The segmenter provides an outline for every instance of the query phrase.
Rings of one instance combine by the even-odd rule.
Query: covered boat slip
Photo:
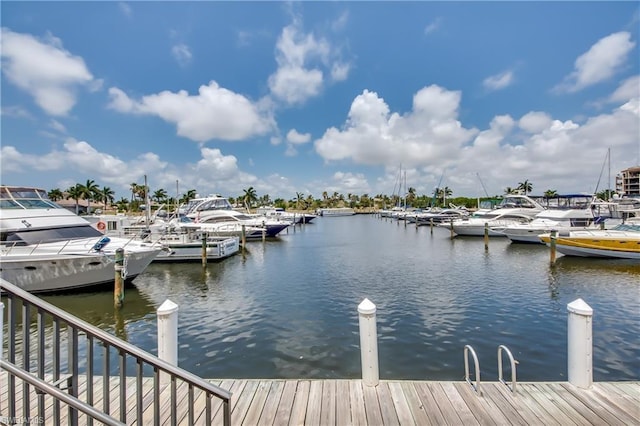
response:
[[[480,384],[481,396],[465,381],[399,381],[383,380],[375,387],[365,386],[361,380],[262,380],[226,379],[210,381],[232,392],[231,405],[231,424],[236,425],[426,425],[460,424],[469,425],[530,425],[534,424],[555,425],[637,425],[640,418],[640,382],[595,382],[590,389],[580,389],[566,382],[540,382],[518,383],[515,394],[501,382],[484,382]],[[137,419],[133,402],[131,409],[126,409],[126,418],[121,420],[117,389],[120,385],[135,390],[135,377],[127,378],[125,383],[119,383],[118,377],[112,377],[109,385],[111,389],[110,415],[127,424],[147,424],[152,418],[154,399],[150,378],[143,380],[144,398],[143,419]],[[173,419],[171,409],[165,404],[171,391],[171,385],[165,385],[160,392],[161,424],[190,424],[187,409],[189,397],[188,386],[178,386],[176,390],[179,403]],[[23,412],[23,395],[21,381],[17,379],[18,385],[15,416],[19,419],[38,419],[37,406],[37,395],[32,387],[29,392],[29,412]],[[0,374],[0,422],[8,423],[7,371]],[[193,424],[205,424],[205,405],[202,397],[196,392],[193,397]],[[94,407],[102,407],[103,384],[101,378],[94,378]],[[212,424],[222,424],[222,403],[214,401],[211,408]],[[45,399],[45,417],[40,423],[54,424],[51,397]],[[64,425],[67,421],[68,411],[62,403],[59,422]],[[86,383],[81,376],[79,384],[81,400],[86,394]],[[78,424],[88,424],[87,416],[80,414]]]

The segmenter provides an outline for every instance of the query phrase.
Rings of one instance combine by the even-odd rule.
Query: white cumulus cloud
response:
[[[438,159],[454,155],[474,134],[476,130],[463,128],[458,119],[458,110],[461,96],[459,92],[450,91],[435,85],[422,88],[414,95],[412,111],[405,114],[391,113],[388,105],[377,93],[366,90],[353,100],[346,122],[340,129],[333,127],[326,130],[323,136],[314,142],[316,151],[327,161],[338,160],[350,160],[357,164],[395,166],[402,163],[408,167],[438,161]]]
[[[113,88],[109,89],[110,100],[109,107],[123,113],[154,115],[176,125],[178,135],[200,142],[204,142],[214,139],[235,141],[266,133],[274,127],[273,121],[268,112],[262,111],[259,105],[253,103],[246,97],[219,86],[214,80],[207,85],[200,86],[198,95],[191,95],[183,90],[177,92],[165,91],[155,94],[144,96],[139,100],[130,99],[120,88]]]
[[[629,32],[618,32],[605,37],[596,42],[588,51],[578,57],[575,62],[575,68],[573,72],[565,78],[563,82],[555,88],[558,91],[575,92],[608,79],[617,73],[625,64],[631,51],[635,45]]]
[[[63,48],[60,40],[50,35],[47,40],[39,39],[30,34],[16,33],[7,28],[2,28],[0,43],[0,48],[2,60],[2,71],[10,82],[31,95],[38,106],[50,115],[59,116],[67,115],[77,101],[77,89],[82,86],[87,86],[91,89],[91,84],[94,80],[85,63],[81,57],[75,56]]]

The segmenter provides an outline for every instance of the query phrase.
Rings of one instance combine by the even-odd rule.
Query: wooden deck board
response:
[[[361,425],[366,425],[367,423],[363,390],[361,381],[349,381],[349,392],[350,408],[352,424],[356,426]]]
[[[269,425],[273,425],[275,421],[278,407],[283,393],[284,389],[285,382],[282,380],[272,381],[269,392],[265,401],[264,408],[258,421],[258,424]]]
[[[359,380],[245,380],[227,379],[210,381],[232,392],[231,413],[233,425],[411,425],[457,425],[461,424],[498,425],[534,424],[557,425],[623,425],[640,424],[640,382],[596,383],[589,389],[579,389],[568,383],[518,383],[515,395],[499,382],[482,382],[483,395],[478,395],[466,382],[381,381],[377,387],[366,386]],[[116,377],[111,377],[108,384],[111,416],[120,417],[118,389],[126,388],[127,424],[152,424],[154,411],[153,380],[145,377],[142,384],[143,419],[137,419],[136,379],[131,377],[121,384]],[[176,425],[189,424],[188,389],[187,385],[178,385],[176,391],[178,401]],[[160,424],[172,424],[169,400],[171,385],[160,385]],[[205,424],[205,398],[202,392],[194,390],[193,417],[197,425]],[[0,416],[8,416],[8,381],[6,372],[0,372]],[[102,409],[103,377],[95,377],[93,385],[93,403],[96,408]],[[216,399],[211,401],[213,424],[222,424],[222,403]],[[28,397],[30,404],[29,416],[35,418],[38,414],[37,395],[30,385]],[[16,379],[16,416],[23,417],[21,380]],[[45,424],[53,424],[52,397],[45,396]],[[79,397],[87,399],[86,378],[82,376],[79,380]],[[69,409],[63,402],[60,406],[60,422],[66,423]],[[80,414],[79,425],[88,424],[87,416]]]
[[[419,397],[414,385],[413,382],[406,381],[404,382],[400,382],[400,385],[403,390],[409,409],[410,410],[414,420],[414,424],[421,426],[424,425],[428,426],[430,423],[429,419],[426,413],[425,408],[422,402]]]
[[[337,404],[336,385],[336,380],[325,380],[323,385],[322,404],[322,409],[320,419],[320,425],[329,425],[336,424],[336,408]]]
[[[310,391],[307,406],[306,414],[304,422],[305,426],[320,426],[320,421],[323,402],[323,381],[317,380],[310,381]]]
[[[303,380],[299,382],[297,387],[291,411],[291,415],[289,421],[289,425],[293,426],[296,425],[300,426],[304,424],[304,421],[308,404],[310,388],[310,380]]]
[[[351,416],[350,400],[349,393],[349,380],[337,380],[336,383],[336,425],[350,426],[353,424]]]

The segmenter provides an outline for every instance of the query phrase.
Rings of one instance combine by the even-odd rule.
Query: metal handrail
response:
[[[503,377],[502,352],[506,352],[509,358],[511,367],[511,386],[510,388],[511,392],[515,394],[516,390],[516,365],[518,362],[514,358],[511,352],[507,347],[503,345],[499,345],[497,350],[498,364],[498,380],[502,383],[509,387],[509,385],[504,381]]]
[[[44,379],[45,314],[49,314],[53,321],[52,352],[53,380],[59,379],[60,371],[60,346],[61,323],[67,323],[69,345],[67,370],[71,376],[69,394],[78,398],[79,357],[78,353],[80,332],[86,337],[87,353],[86,364],[87,386],[92,388],[93,378],[93,345],[95,340],[104,347],[104,363],[103,376],[107,384],[110,366],[109,351],[112,347],[119,355],[120,399],[120,421],[126,421],[127,409],[124,403],[127,399],[126,386],[121,385],[126,379],[126,357],[134,358],[136,366],[136,392],[137,418],[142,422],[142,372],[145,364],[153,368],[154,415],[156,422],[160,422],[160,374],[170,376],[171,396],[171,412],[173,423],[177,422],[177,405],[176,394],[177,380],[188,384],[190,403],[193,396],[193,390],[198,389],[206,393],[206,416],[207,424],[211,423],[211,397],[216,397],[222,400],[224,425],[231,425],[230,410],[231,392],[214,385],[191,373],[171,364],[96,327],[52,305],[8,282],[0,278],[0,289],[8,299],[8,340],[9,344],[7,361],[15,365],[17,328],[16,314],[19,309],[15,299],[22,301],[22,346],[23,370],[28,372],[31,359],[30,340],[31,306],[37,310],[37,352],[38,378]],[[8,384],[9,394],[8,412],[10,417],[15,417],[15,378],[10,375]],[[109,386],[103,386],[104,413],[109,413]],[[193,404],[189,403],[188,411],[189,419],[194,419]],[[88,404],[92,403],[93,389],[87,389]],[[28,403],[22,409],[28,412]],[[58,412],[54,404],[54,416]],[[22,389],[26,394],[29,389]],[[77,410],[75,414],[77,421]]]
[[[107,425],[119,426],[125,424],[110,416],[96,409],[92,406],[64,392],[53,385],[35,376],[11,363],[0,358],[0,368],[6,371],[13,376],[16,376],[33,386],[42,392],[49,394],[91,417],[91,418],[99,421]],[[44,422],[44,418],[40,417],[39,421]]]
[[[480,388],[480,375],[479,362],[476,354],[473,348],[469,345],[465,345],[464,348],[465,373],[465,378],[466,382],[470,384],[475,391],[481,395],[483,394]],[[468,353],[472,353],[471,354],[474,360],[475,372],[476,379],[475,382],[475,386],[471,381],[469,376],[469,370]]]

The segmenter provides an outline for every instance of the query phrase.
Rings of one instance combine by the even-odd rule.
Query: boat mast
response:
[[[611,148],[608,148],[608,154],[607,152],[608,162],[608,188],[607,192],[608,200],[611,200],[611,158],[610,156]]]
[[[151,210],[149,194],[148,186],[147,181],[147,177],[148,176],[144,175],[144,180],[145,202],[145,207],[146,227],[149,228],[151,219],[151,215],[150,210]]]
[[[176,180],[176,190],[175,209],[175,217],[178,218],[179,212],[179,182],[180,181]]]

